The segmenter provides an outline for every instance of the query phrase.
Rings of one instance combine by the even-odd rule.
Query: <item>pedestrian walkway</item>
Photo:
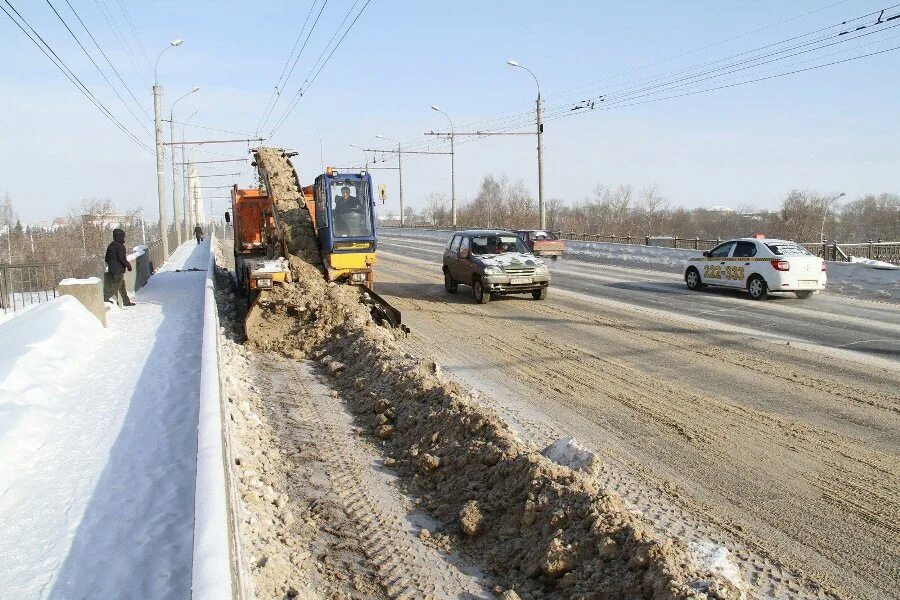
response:
[[[0,382],[0,407],[29,408],[28,444],[2,445],[4,435],[15,440],[16,432],[0,426],[0,443],[8,469],[0,472],[0,596],[14,598],[189,598],[190,590],[204,286],[210,248],[208,240],[198,246],[193,240],[182,245],[134,297],[136,307],[110,309],[107,330],[98,329],[92,339],[79,340],[81,351],[71,352],[71,342],[60,346],[58,381],[48,381],[37,413],[29,404],[27,390],[14,389],[15,373]],[[1,388],[6,380],[13,392]]]

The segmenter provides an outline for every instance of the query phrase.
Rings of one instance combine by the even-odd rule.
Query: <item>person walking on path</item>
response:
[[[197,240],[197,244],[199,245],[203,240],[204,239],[202,227],[199,224],[195,226],[194,231],[195,236]]]
[[[108,245],[105,256],[107,268],[104,279],[104,300],[116,299],[117,304],[121,295],[121,305],[126,306],[134,306],[129,297],[126,287],[124,276],[125,271],[132,271],[132,266],[128,260],[125,245],[125,231],[116,227],[113,232],[113,241]]]

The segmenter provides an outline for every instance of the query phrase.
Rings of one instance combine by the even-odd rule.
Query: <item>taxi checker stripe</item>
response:
[[[782,259],[773,258],[747,257],[732,257],[728,258],[710,257],[699,257],[697,258],[691,258],[689,262],[697,262],[708,261],[721,262],[725,261],[732,262],[769,262],[773,260],[784,260]]]

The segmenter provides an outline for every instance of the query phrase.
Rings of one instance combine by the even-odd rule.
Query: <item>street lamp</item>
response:
[[[510,59],[506,63],[515,68],[519,68],[528,72],[534,79],[537,86],[536,114],[537,136],[538,178],[538,191],[539,211],[540,229],[546,229],[546,215],[544,202],[543,185],[543,116],[540,85],[536,75],[529,68],[519,64],[517,61]]]
[[[186,213],[182,229],[182,219],[177,201],[176,178],[176,169],[175,148],[174,107],[179,101],[192,94],[198,92],[200,88],[195,86],[192,90],[175,100],[170,107],[170,142],[173,144],[170,150],[172,167],[172,178],[173,188],[172,192],[173,214],[174,225],[176,230],[177,242],[179,245],[188,238]]]
[[[184,42],[180,39],[176,39],[160,52],[157,58],[154,70],[154,83],[153,88],[154,100],[157,176],[160,226],[162,248],[164,257],[168,259],[169,253],[167,233],[168,226],[166,213],[164,160],[163,153],[161,123],[161,113],[162,91],[158,81],[158,67],[159,61],[164,53],[171,48],[179,46]]]
[[[400,227],[404,227],[404,200],[403,195],[402,172],[402,156],[401,143],[400,141],[380,134],[376,134],[375,137],[383,140],[397,142],[398,171],[399,183],[400,220]]]
[[[825,240],[824,231],[825,223],[829,206],[835,202],[840,198],[845,196],[844,191],[826,203],[824,207],[823,214],[822,224],[820,232],[820,239],[824,245]],[[824,250],[823,255],[824,257]]]
[[[450,124],[451,158],[451,223],[453,228],[455,228],[457,224],[456,197],[455,192],[455,130],[452,120],[448,114],[435,105],[431,105],[431,109],[444,115],[448,120]]]

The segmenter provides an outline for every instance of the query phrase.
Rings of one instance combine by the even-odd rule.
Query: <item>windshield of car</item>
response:
[[[811,256],[813,255],[802,246],[793,242],[783,242],[779,243],[765,243],[766,247],[776,256]]]
[[[344,180],[334,179],[331,183],[331,194],[333,222],[333,235],[338,238],[357,237],[372,237],[371,203],[369,199],[367,181],[350,179]]]
[[[524,253],[529,252],[518,236],[510,235],[487,235],[485,236],[476,236],[471,239],[471,253],[477,255],[486,255],[499,254],[507,252],[519,252]]]

